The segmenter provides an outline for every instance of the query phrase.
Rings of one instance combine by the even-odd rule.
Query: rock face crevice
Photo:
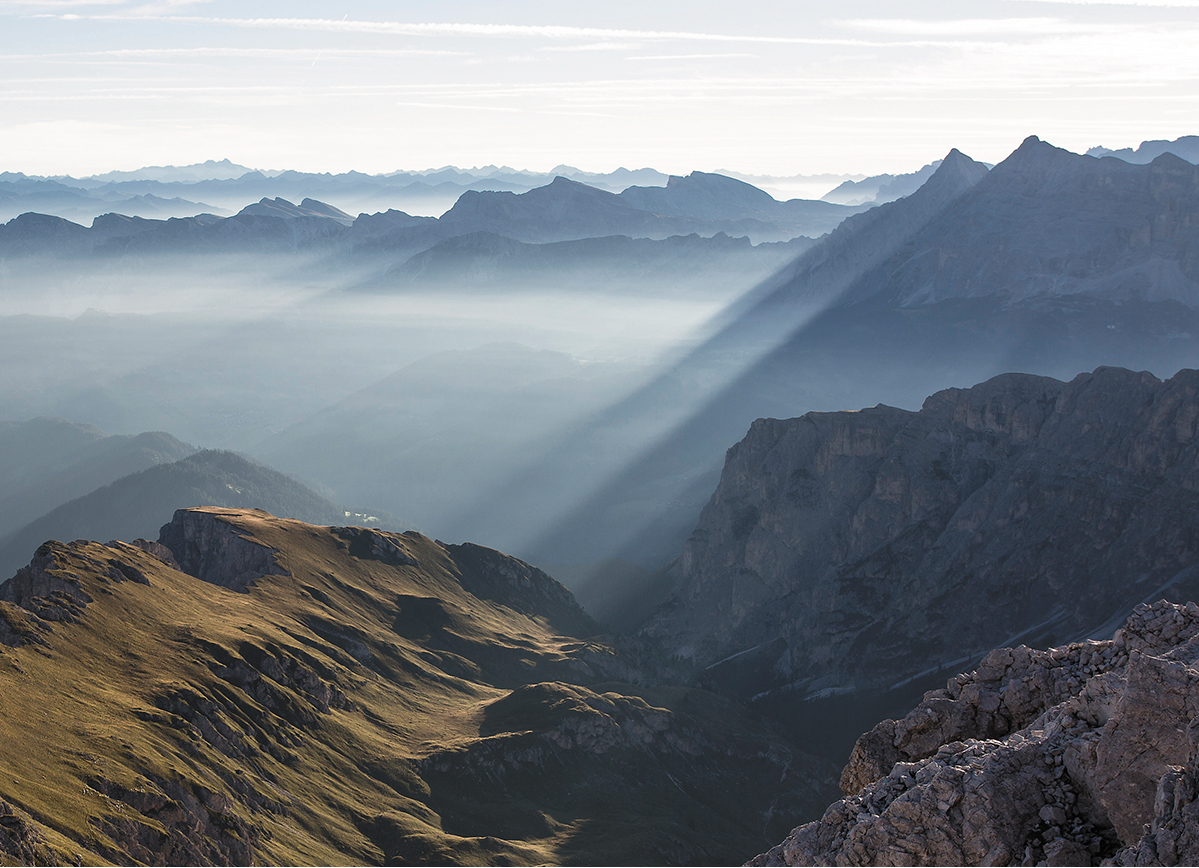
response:
[[[963,666],[1000,644],[1055,644],[1114,629],[1136,604],[1148,599],[1199,597],[1193,566],[1199,559],[1199,372],[1183,370],[1165,383],[1146,373],[1104,367],[1068,382],[1009,373],[968,389],[949,389],[929,397],[918,413],[881,405],[854,413],[813,413],[791,420],[758,419],[742,441],[729,450],[722,478],[673,572],[674,595],[643,628],[646,635],[724,682],[743,685],[746,696],[782,688],[801,696],[889,689],[906,681]]]
[[[841,778],[846,798],[832,805],[820,820],[795,829],[784,842],[749,863],[759,865],[995,865],[1192,864],[1199,858],[1199,816],[1196,755],[1199,739],[1199,605],[1162,602],[1139,606],[1112,640],[1081,642],[1040,652],[1023,646],[992,651],[975,672],[954,677],[944,689],[934,690],[902,720],[885,720],[860,738]]]

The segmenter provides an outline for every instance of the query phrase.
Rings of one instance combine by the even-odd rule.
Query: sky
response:
[[[252,168],[369,172],[494,164],[542,172],[563,163],[593,172],[650,166],[669,173],[727,170],[760,175],[910,172],[956,148],[977,159],[997,163],[1030,134],[1077,152],[1098,144],[1114,148],[1199,133],[1199,0],[1139,0],[1135,2],[976,0],[945,2],[699,2],[610,0],[586,4],[513,0],[227,2],[215,0],[0,0],[0,171],[76,175],[227,158]]]

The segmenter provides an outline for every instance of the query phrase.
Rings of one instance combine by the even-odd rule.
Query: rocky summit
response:
[[[179,510],[155,542],[48,542],[0,591],[0,864],[731,864],[783,837],[796,816],[810,816],[835,794],[835,768],[796,749],[743,707],[701,690],[650,681],[637,653],[616,648],[556,581],[523,561],[474,545],[448,546],[421,536],[359,527],[319,527],[248,510],[209,507]]]
[[[1022,646],[992,651],[974,673],[955,676],[900,720],[885,720],[859,740],[841,779],[846,798],[832,805],[820,820],[796,828],[782,843],[748,863],[754,865],[1195,865],[1199,858],[1199,605],[1161,602],[1139,606],[1111,640],[1081,642],[1042,651]]]

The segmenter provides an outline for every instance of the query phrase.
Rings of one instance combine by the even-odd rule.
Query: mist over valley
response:
[[[1103,727],[1139,714],[1136,665],[1123,636],[1173,675],[1196,641],[1199,386],[1199,178],[1193,137],[1078,155],[1032,136],[993,166],[953,148],[910,173],[774,179],[816,185],[821,198],[778,198],[746,174],[455,169],[384,175],[254,171],[226,160],[75,178],[0,174],[0,408],[0,630],[0,679],[27,703],[42,690],[58,715],[94,666],[131,747],[86,773],[69,757],[95,750],[90,724],[71,729],[63,751],[39,742],[40,791],[0,785],[0,854],[21,863],[63,858],[73,847],[102,862],[620,863],[787,864],[843,858],[824,837],[837,799],[873,799],[860,820],[861,864],[884,861],[914,840],[883,822],[894,799],[927,785],[963,742],[1010,740],[969,755],[984,764],[1047,735],[1031,723],[1069,701],[1073,722],[1053,730],[1098,745],[1057,785],[1030,778],[1010,830],[980,822],[976,837],[1011,862],[1065,852],[1095,860],[1133,852],[1140,820],[1166,835],[1152,795],[1167,766],[1196,774],[1183,747],[1157,739],[1156,765],[1095,782],[1138,748]],[[83,801],[55,814],[56,787],[119,802],[125,820]],[[925,840],[919,852],[947,864],[979,855],[970,837],[956,849]],[[960,816],[923,806],[924,827],[958,829]],[[57,687],[27,675],[71,658]],[[0,725],[16,738],[27,712],[10,712]],[[1054,838],[1039,810],[1065,811]],[[935,733],[904,717],[919,702]],[[978,816],[1009,810],[988,795]]]

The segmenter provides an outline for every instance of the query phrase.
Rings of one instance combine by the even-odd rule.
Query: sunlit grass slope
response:
[[[832,771],[800,754],[733,705],[697,690],[629,685],[643,673],[591,633],[597,629],[557,582],[516,560],[477,546],[446,546],[415,534],[315,527],[253,511],[210,508],[178,512],[172,546],[189,576],[150,551],[122,543],[48,543],[0,594],[0,724],[0,864],[42,861],[150,864],[733,863],[758,852],[829,797]]]

